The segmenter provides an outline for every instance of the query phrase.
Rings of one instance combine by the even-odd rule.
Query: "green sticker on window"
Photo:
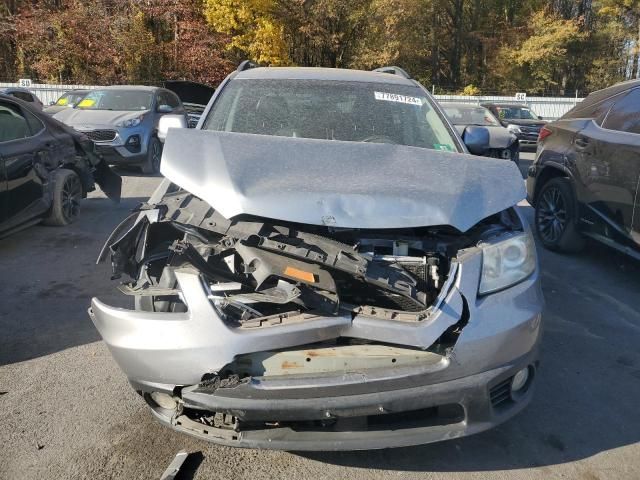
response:
[[[437,150],[452,152],[454,151],[454,149],[451,145],[447,144],[434,144],[434,148]]]

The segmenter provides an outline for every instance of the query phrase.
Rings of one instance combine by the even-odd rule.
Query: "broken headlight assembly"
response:
[[[483,252],[483,261],[481,279],[479,287],[479,294],[490,294],[508,288],[528,278],[535,270],[537,263],[535,247],[535,243],[530,231],[507,237],[506,239],[480,245]]]

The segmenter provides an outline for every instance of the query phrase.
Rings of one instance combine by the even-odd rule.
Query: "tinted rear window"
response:
[[[598,125],[602,125],[604,119],[613,105],[623,94],[619,94],[596,102],[583,103],[578,105],[568,112],[562,117],[563,119],[586,118],[592,118]]]
[[[640,88],[632,90],[625,95],[617,101],[606,117],[603,128],[632,133],[640,133]]]

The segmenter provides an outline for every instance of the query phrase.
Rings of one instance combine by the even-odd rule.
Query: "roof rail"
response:
[[[243,71],[258,67],[261,66],[257,63],[250,60],[244,60],[238,65],[237,70],[238,71]]]
[[[403,69],[399,67],[395,66],[385,66],[383,67],[377,68],[373,70],[375,72],[391,74],[398,75],[403,77],[407,79],[411,79],[411,76]]]

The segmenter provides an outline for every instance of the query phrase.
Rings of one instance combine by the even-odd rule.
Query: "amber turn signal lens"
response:
[[[287,267],[284,272],[284,275],[304,281],[308,283],[316,283],[315,275],[312,273],[297,269],[293,267]]]

